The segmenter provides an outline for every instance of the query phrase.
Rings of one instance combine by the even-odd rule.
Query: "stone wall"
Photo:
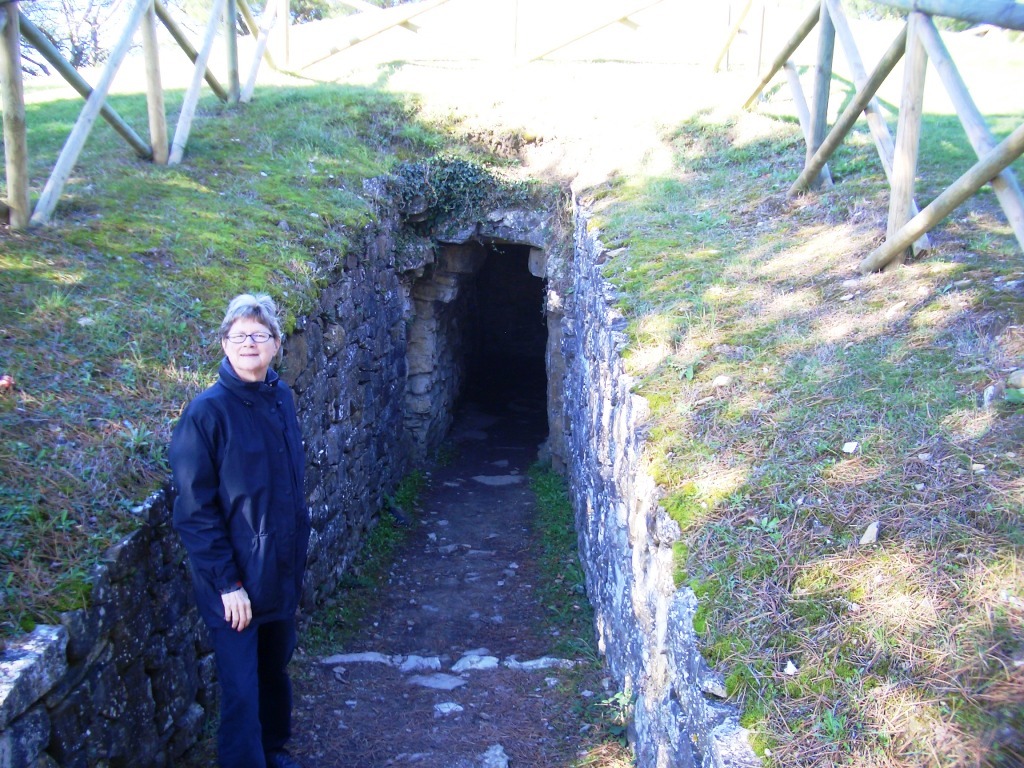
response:
[[[449,244],[439,248],[438,258],[419,269],[410,293],[412,305],[408,334],[408,389],[406,399],[405,425],[418,459],[423,459],[431,447],[436,447],[446,435],[451,425],[455,402],[463,386],[467,340],[461,319],[465,317],[468,294],[466,287],[485,258],[485,250],[477,241],[463,244]]]
[[[94,572],[91,607],[63,615],[60,626],[41,626],[0,653],[0,768],[166,766],[193,744],[215,703],[213,664],[206,632],[195,611],[184,551],[170,525],[169,493],[161,491],[136,510],[143,525],[112,549]],[[404,434],[407,299],[416,270],[432,259],[430,248],[397,266],[391,227],[367,235],[365,249],[348,256],[322,293],[318,311],[300,320],[286,342],[281,373],[296,391],[307,456],[307,489],[313,527],[303,606],[308,609],[334,589],[392,491],[411,466],[411,442]]]
[[[589,226],[587,211],[576,209],[575,251],[563,294],[549,297],[549,316],[562,318],[558,333],[552,333],[550,343],[560,343],[560,349],[549,349],[549,372],[555,357],[562,390],[562,428],[563,454],[573,502],[588,593],[593,604],[599,645],[619,686],[635,696],[633,738],[640,768],[697,768],[754,766],[759,764],[737,722],[737,712],[724,701],[724,681],[704,663],[691,623],[697,603],[690,589],[676,589],[673,582],[673,545],[681,531],[658,504],[658,490],[645,469],[643,449],[647,404],[631,391],[635,383],[624,371],[620,353],[627,341],[625,319],[614,310],[615,292],[600,274],[608,253]]]
[[[306,493],[310,506],[312,530],[303,604],[308,607],[317,604],[332,591],[350,566],[379,510],[388,508],[388,496],[412,466],[412,442],[403,428],[407,375],[408,298],[412,276],[396,267],[393,225],[368,236],[363,250],[350,253],[321,294],[317,313],[302,319],[287,340],[282,375],[296,392],[307,457]],[[413,269],[421,264],[403,263],[402,269]],[[420,257],[431,259],[427,250]]]
[[[730,707],[722,701],[723,683],[703,662],[692,627],[696,598],[672,584],[672,546],[680,531],[658,505],[658,490],[644,470],[642,450],[646,404],[632,393],[619,356],[626,341],[624,320],[612,308],[616,296],[600,275],[607,253],[587,224],[587,211],[577,211],[574,258],[562,258],[553,237],[553,220],[539,211],[493,211],[484,221],[435,241],[413,237],[394,238],[394,224],[367,233],[364,248],[347,256],[322,293],[317,311],[300,320],[286,342],[282,374],[297,392],[308,461],[307,486],[313,529],[303,605],[307,610],[333,591],[401,477],[444,436],[462,380],[467,337],[458,327],[482,258],[481,243],[515,243],[529,248],[529,272],[547,279],[549,455],[569,475],[589,596],[594,604],[600,646],[619,685],[636,695],[634,740],[640,768],[757,765]],[[0,768],[167,766],[194,742],[215,702],[213,667],[205,631],[194,610],[184,554],[171,528],[167,493],[159,492],[137,510],[143,525],[110,551],[95,573],[91,607],[64,615],[61,626],[40,627],[0,655]]]
[[[63,614],[61,626],[40,626],[4,651],[0,665],[0,764],[1,768],[86,767],[104,763],[113,767],[165,765],[195,741],[213,698],[213,666],[193,603],[187,572],[177,538],[170,533],[167,495],[160,491],[137,510],[145,524],[112,549],[94,571],[91,607]]]

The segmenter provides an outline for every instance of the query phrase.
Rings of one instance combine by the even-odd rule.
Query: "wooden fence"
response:
[[[214,0],[202,46],[196,50],[160,0],[137,0],[95,86],[90,86],[20,10],[17,0],[0,3],[0,83],[3,110],[8,218],[12,230],[48,223],[94,123],[102,116],[139,156],[160,164],[181,163],[204,79],[219,98],[229,104],[248,101],[253,94],[260,63],[264,60],[275,66],[266,44],[277,15],[287,22],[281,25],[285,60],[287,60],[288,0],[270,2],[257,22],[245,0]],[[27,145],[21,55],[22,36],[87,100],[63,147],[34,208],[30,208]],[[112,83],[131,46],[136,32],[140,32],[144,51],[150,139],[144,140],[105,102]],[[194,74],[184,99],[173,138],[169,140],[156,37],[158,19],[167,29],[176,43],[194,64]],[[238,63],[237,22],[240,14],[257,43],[245,83],[241,82]],[[223,86],[209,69],[209,59],[218,30],[223,26],[227,43],[227,87]]]
[[[255,19],[246,0],[214,0],[203,40],[197,51],[160,0],[134,0],[126,23],[96,85],[91,87],[20,10],[18,0],[0,0],[0,85],[3,107],[7,190],[6,211],[0,202],[0,218],[5,215],[12,230],[49,222],[94,123],[102,116],[139,156],[159,164],[181,163],[204,81],[224,103],[246,102],[251,99],[262,60],[277,71],[294,68],[293,75],[396,27],[415,32],[421,18],[450,0],[425,0],[384,10],[363,0],[338,0],[344,5],[365,16],[367,23],[359,33],[324,51],[303,51],[306,62],[292,64],[289,0],[268,0],[260,20]],[[33,209],[29,199],[28,157],[20,46],[23,37],[87,100]],[[149,130],[148,140],[139,136],[106,102],[110,86],[137,33],[141,33],[145,61]],[[187,90],[173,136],[168,133],[156,37],[158,21],[194,64],[193,76]],[[602,14],[582,8],[578,26],[557,44],[530,54],[526,60],[533,62],[616,23],[633,29],[638,25],[629,18],[665,0],[618,0]],[[253,56],[244,84],[239,70],[236,25],[240,16],[256,41]],[[219,29],[223,28],[227,51],[227,83],[223,86],[210,71],[210,57]],[[267,46],[272,30],[276,38],[280,64],[276,63]],[[519,0],[509,0],[518,11]]]
[[[841,0],[820,0],[791,36],[743,107],[750,108],[778,71],[786,69],[806,138],[807,151],[804,169],[790,189],[791,196],[831,183],[826,162],[864,113],[891,189],[890,204],[885,242],[861,261],[861,273],[890,268],[903,262],[912,244],[917,251],[928,247],[927,232],[987,183],[991,183],[1020,246],[1024,251],[1024,193],[1009,167],[1024,151],[1024,125],[1018,127],[1004,141],[996,142],[950,55],[932,17],[940,16],[1024,31],[1024,4],[1005,0],[875,0],[878,4],[909,12],[907,21],[869,76],[854,40]],[[938,73],[979,160],[921,211],[912,199],[916,179],[925,77],[929,58]],[[857,93],[829,131],[827,115],[835,41],[838,36],[852,71]],[[899,61],[906,58],[895,140],[874,95]],[[814,27],[820,27],[811,103],[807,101],[790,58]]]

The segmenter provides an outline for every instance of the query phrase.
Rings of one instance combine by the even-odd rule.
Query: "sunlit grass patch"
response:
[[[988,753],[1012,756],[1024,727],[1019,668],[1024,661],[1024,627],[1018,611],[1022,483],[1019,460],[1010,435],[1024,435],[1020,415],[1009,405],[982,406],[982,393],[1002,372],[1019,366],[1024,347],[1010,322],[1020,311],[998,287],[1008,279],[1000,237],[972,238],[970,256],[938,234],[936,253],[892,274],[860,277],[855,266],[885,227],[885,195],[872,163],[856,163],[850,147],[837,156],[844,178],[832,191],[786,200],[781,166],[799,168],[804,158],[795,127],[746,116],[721,122],[697,115],[672,134],[679,169],[673,181],[609,189],[602,213],[607,237],[626,249],[607,274],[625,293],[620,305],[632,320],[632,361],[652,410],[648,449],[653,475],[665,489],[662,504],[684,531],[675,548],[677,583],[692,588],[700,600],[694,623],[708,659],[719,666],[768,765],[960,765]],[[860,543],[871,523],[878,525],[878,541]],[[649,249],[643,233],[658,230],[657,249]],[[996,323],[988,313],[994,304],[1006,311]],[[989,219],[969,213],[976,227]]]
[[[0,476],[0,564],[8,577],[0,606],[0,635],[31,629],[36,622],[57,623],[61,611],[88,598],[75,584],[111,543],[140,524],[133,509],[168,477],[164,447],[182,406],[213,379],[217,362],[215,331],[227,299],[241,291],[269,291],[284,307],[286,329],[313,308],[318,290],[375,212],[361,193],[364,178],[386,172],[394,162],[434,151],[444,142],[416,119],[406,100],[363,88],[313,87],[300,89],[266,89],[254,103],[232,109],[203,98],[183,166],[163,167],[138,159],[105,123],[97,123],[56,210],[53,225],[5,235],[0,261],[4,295],[0,307],[0,372],[14,377],[14,390],[0,394]],[[81,107],[80,101],[55,101],[29,104],[30,183],[37,194]],[[146,121],[146,97],[115,95],[111,103],[128,122]],[[168,94],[168,109],[176,109],[181,94]],[[280,115],[298,112],[304,120],[282,120]]]

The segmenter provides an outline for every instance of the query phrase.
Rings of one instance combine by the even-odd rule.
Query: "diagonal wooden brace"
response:
[[[917,238],[936,224],[1024,153],[1024,123],[1002,142],[989,152],[918,214],[909,221],[882,245],[866,257],[859,266],[860,273],[866,274],[886,266]]]

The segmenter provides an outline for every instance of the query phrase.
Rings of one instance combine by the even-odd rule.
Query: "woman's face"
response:
[[[237,376],[244,381],[253,382],[264,381],[270,364],[280,347],[280,341],[273,336],[269,328],[256,320],[241,318],[233,323],[226,337],[221,340],[223,350]],[[267,334],[270,338],[262,343],[256,343],[249,334]],[[231,338],[242,334],[246,335],[241,343],[232,342]]]

